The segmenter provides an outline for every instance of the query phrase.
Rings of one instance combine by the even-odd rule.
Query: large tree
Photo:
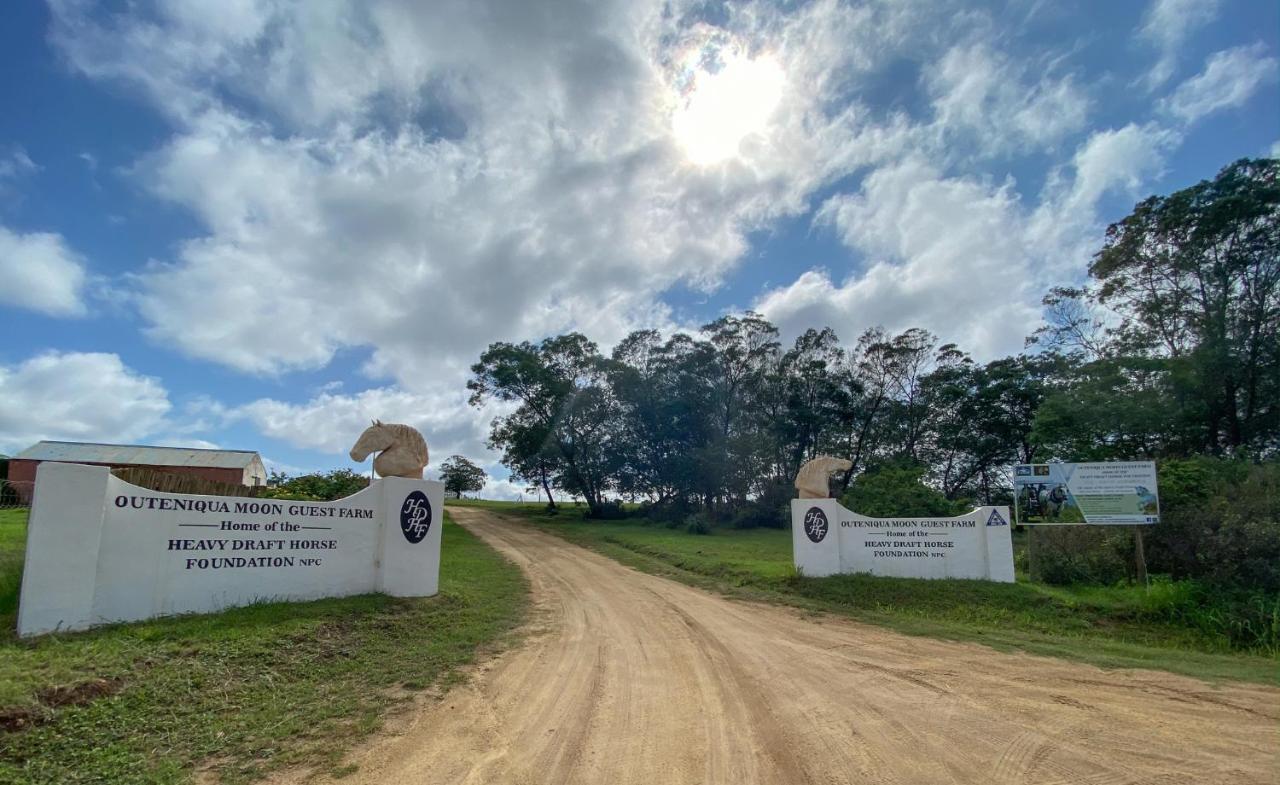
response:
[[[1154,373],[1169,395],[1161,402],[1168,417],[1182,427],[1173,442],[1156,445],[1156,451],[1273,454],[1280,440],[1280,160],[1241,160],[1223,169],[1217,176],[1166,196],[1153,196],[1138,204],[1130,215],[1108,228],[1104,246],[1088,270],[1094,281],[1084,290],[1056,290],[1047,302],[1055,319],[1048,337],[1072,340],[1077,348],[1088,347],[1089,359],[1113,360],[1109,373],[1125,375],[1127,383],[1148,386]],[[1124,370],[1138,357],[1159,361],[1141,365],[1141,374]],[[1110,321],[1100,337],[1099,324]],[[1091,316],[1089,305],[1101,311]]]
[[[611,448],[618,422],[616,401],[607,382],[608,366],[595,344],[577,332],[546,339],[538,344],[493,343],[472,368],[473,377],[468,383],[471,405],[481,406],[490,398],[517,405],[514,411],[493,421],[488,443],[503,452],[503,463],[519,477],[542,486],[551,504],[552,486],[584,498],[592,511],[599,511],[607,493],[615,486],[616,452]]]
[[[453,494],[460,499],[463,493],[483,490],[487,476],[483,469],[461,455],[452,455],[442,463],[440,471],[441,479],[445,486],[446,492]]]

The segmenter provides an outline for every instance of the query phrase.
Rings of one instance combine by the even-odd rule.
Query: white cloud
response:
[[[1004,173],[975,174],[975,161],[1063,149],[1085,128],[1093,98],[1067,56],[1028,62],[1003,54],[989,15],[919,3],[734,4],[715,26],[698,20],[702,5],[583,0],[517,3],[229,3],[212,12],[198,2],[127,3],[121,16],[93,9],[79,0],[54,0],[53,39],[72,66],[92,78],[120,82],[139,92],[173,123],[174,134],[130,169],[144,188],[196,216],[201,232],[129,278],[135,302],[156,341],[194,356],[260,375],[321,367],[345,347],[369,348],[365,372],[386,386],[349,394],[327,389],[301,403],[266,399],[208,415],[253,423],[262,433],[299,448],[341,456],[371,417],[410,422],[428,433],[434,455],[488,456],[481,444],[491,414],[471,410],[460,395],[468,366],[489,341],[530,339],[578,328],[605,346],[640,325],[669,328],[676,317],[660,298],[672,286],[712,290],[747,261],[751,234],[810,211],[815,194],[865,172],[859,192],[830,197],[821,214],[865,265],[840,281],[818,269],[761,296],[756,305],[789,330],[830,323],[848,340],[866,325],[925,326],[985,357],[1017,349],[1037,318],[1039,296],[1067,267],[1078,271],[1098,235],[1097,204],[1105,193],[1131,193],[1159,172],[1176,135],[1155,126],[1133,125],[1092,135],[1052,176],[1033,204]],[[696,72],[733,57],[776,62],[784,77],[776,107],[754,114],[729,161],[704,167],[686,159],[673,136],[673,118],[693,101]],[[929,63],[917,84],[930,102],[925,119],[862,102],[893,63]],[[1153,6],[1142,35],[1163,49],[1181,42],[1202,10],[1170,16],[1176,2]]]
[[[857,106],[828,100],[903,38],[898,7],[852,8],[822,0],[788,15],[766,5],[737,9],[723,28],[685,21],[656,4],[578,0],[531,4],[469,3],[427,8],[414,3],[236,4],[224,19],[189,3],[162,4],[157,14],[102,17],[69,0],[55,3],[54,39],[74,66],[93,77],[130,83],[171,116],[178,131],[133,169],[154,194],[190,209],[205,231],[136,276],[136,301],[154,339],[188,354],[258,374],[321,367],[342,347],[374,347],[367,370],[418,391],[446,376],[456,387],[485,343],[579,328],[605,344],[639,326],[665,326],[671,317],[657,299],[671,285],[714,289],[746,254],[749,233],[806,210],[814,190],[902,149],[910,131],[899,117],[876,123]],[[733,160],[704,168],[685,159],[671,132],[688,81],[687,65],[732,49],[754,56],[765,41],[786,77],[781,99]]]
[[[830,325],[848,342],[866,328],[879,325],[896,332],[919,325],[984,360],[1021,350],[1024,338],[1039,324],[1039,297],[1051,286],[1072,281],[1100,240],[1096,208],[1105,193],[1135,194],[1142,185],[1161,172],[1165,152],[1178,141],[1176,135],[1155,126],[1131,126],[1092,134],[1075,152],[1069,177],[1061,173],[1051,179],[1034,208],[1024,205],[1010,181],[998,184],[971,177],[949,177],[919,158],[880,168],[866,178],[858,194],[834,196],[821,209],[818,219],[833,226],[844,244],[867,260],[864,268],[836,283],[827,270],[809,270],[790,285],[764,292],[753,305],[792,336],[814,325]]]
[[[102,353],[47,352],[13,366],[0,366],[0,449],[10,453],[23,449],[42,439],[78,440],[114,443],[130,443],[145,439],[165,430],[167,415],[171,407],[166,390],[158,380],[141,375],[126,366],[116,354]]]
[[[69,248],[61,236],[54,233],[17,233],[0,225],[0,304],[23,308],[54,316],[79,316],[87,313],[83,298],[86,275],[81,258]]]
[[[1178,134],[1153,124],[1141,126],[1131,123],[1121,128],[1095,132],[1082,144],[1073,157],[1074,177],[1069,187],[1060,194],[1051,194],[1055,203],[1050,206],[1055,212],[1090,218],[1097,203],[1104,193],[1114,191],[1130,197],[1137,196],[1143,184],[1162,174],[1165,154],[1182,140]],[[1052,182],[1048,190],[1052,192],[1057,184]]]
[[[932,100],[937,125],[944,135],[958,135],[988,155],[1018,150],[1051,148],[1060,140],[1084,127],[1090,103],[1088,97],[1071,76],[1055,77],[1046,72],[1035,76],[1036,64],[1014,62],[984,44],[954,46],[925,74],[925,81]]]
[[[477,495],[485,499],[492,499],[530,502],[535,501],[545,501],[545,496],[540,489],[530,490],[528,486],[520,483],[512,483],[509,479],[509,471],[500,466],[486,468],[487,478],[483,490]],[[558,501],[563,502],[569,499],[560,497]]]
[[[408,424],[420,430],[427,438],[433,464],[437,464],[450,454],[461,453],[475,460],[487,461],[492,454],[482,446],[488,422],[494,415],[492,410],[479,410],[467,405],[465,390],[455,389],[434,394],[417,394],[393,387],[382,387],[351,394],[322,393],[306,401],[295,403],[266,398],[220,412],[225,421],[248,420],[261,433],[297,448],[344,456],[372,419]]]
[[[1217,52],[1209,57],[1203,71],[1182,83],[1163,104],[1169,112],[1186,122],[1190,123],[1221,109],[1240,107],[1248,101],[1261,85],[1276,81],[1280,61],[1269,55],[1267,46],[1260,42]]]
[[[40,167],[32,161],[22,146],[13,146],[6,152],[0,152],[0,180],[17,177],[39,171]]]
[[[832,224],[844,243],[870,260],[865,269],[836,285],[825,271],[808,271],[789,286],[768,292],[753,305],[791,336],[812,325],[830,325],[847,341],[853,341],[863,329],[880,324],[893,331],[920,325],[984,358],[1018,349],[1038,310],[1027,305],[1026,289],[1034,283],[1026,227],[1027,218],[1011,183],[994,185],[971,178],[948,178],[920,159],[911,159],[868,175],[859,194],[834,197],[823,206],[819,219]]]
[[[1142,25],[1138,32],[1138,37],[1156,48],[1159,54],[1158,60],[1141,80],[1151,90],[1158,88],[1172,77],[1177,66],[1178,54],[1185,42],[1195,30],[1212,22],[1217,16],[1222,0],[1153,0]]]
[[[514,498],[520,494],[520,488],[506,481],[510,471],[499,464],[500,456],[485,446],[488,427],[493,418],[506,411],[503,404],[494,404],[478,409],[467,404],[467,393],[458,385],[451,385],[431,394],[412,393],[397,387],[374,388],[351,394],[321,393],[303,402],[293,403],[272,399],[260,399],[238,407],[228,408],[206,401],[206,413],[214,414],[226,423],[247,421],[265,436],[279,440],[293,447],[334,456],[333,464],[349,465],[348,451],[372,419],[409,424],[423,433],[429,448],[428,478],[437,476],[440,464],[450,455],[460,454],[475,462],[487,471],[490,477],[485,493],[487,498]],[[276,467],[291,474],[303,473],[298,467]],[[332,466],[311,468],[323,470]]]

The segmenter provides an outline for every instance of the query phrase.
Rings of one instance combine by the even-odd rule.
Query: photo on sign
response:
[[[1032,482],[1019,485],[1017,499],[1019,523],[1053,522],[1058,523],[1084,523],[1085,521],[1074,498],[1065,483],[1057,482]]]
[[[1108,462],[1029,464],[1016,465],[1013,472],[1016,521],[1021,525],[1106,524],[1154,524],[1159,522],[1159,504],[1155,463],[1149,461],[1116,461]]]

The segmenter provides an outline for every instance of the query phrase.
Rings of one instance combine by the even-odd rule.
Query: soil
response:
[[[402,717],[348,759],[359,767],[341,783],[638,783],[901,783],[1049,783],[1089,785],[1280,782],[1280,690],[1252,685],[1214,685],[1157,671],[1111,671],[1056,659],[998,652],[978,645],[906,636],[879,628],[773,606],[740,602],[639,572],[564,541],[477,509],[452,509],[452,516],[521,566],[531,581],[535,618],[523,643],[478,668],[470,680]],[[284,781],[305,781],[307,773],[293,771]]]

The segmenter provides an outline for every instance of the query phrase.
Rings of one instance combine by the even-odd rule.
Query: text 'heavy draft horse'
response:
[[[411,426],[400,424],[385,424],[375,419],[371,426],[364,431],[350,451],[352,461],[363,462],[373,452],[379,452],[373,463],[374,470],[380,477],[399,477],[422,479],[424,469],[428,462],[428,448],[422,435]]]

